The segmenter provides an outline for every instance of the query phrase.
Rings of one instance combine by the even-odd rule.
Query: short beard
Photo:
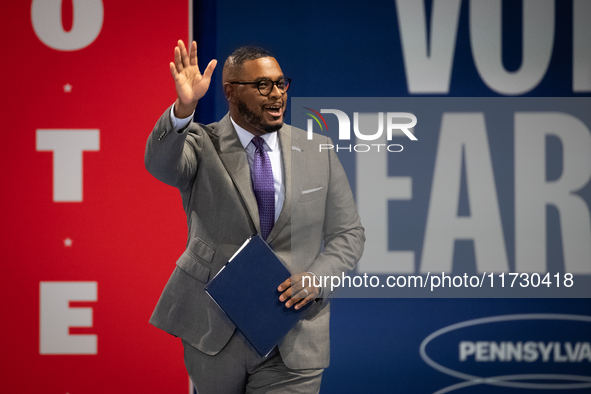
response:
[[[276,132],[283,127],[283,121],[278,124],[270,124],[263,119],[261,115],[257,114],[248,108],[247,104],[242,100],[238,100],[237,107],[240,115],[250,124],[254,126],[258,129],[262,129],[266,133],[271,133]],[[286,114],[284,109],[283,116]]]

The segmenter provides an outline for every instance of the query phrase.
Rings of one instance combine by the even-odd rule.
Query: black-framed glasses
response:
[[[256,86],[260,94],[264,96],[268,96],[272,91],[274,86],[276,86],[282,95],[286,93],[290,86],[292,80],[289,78],[282,78],[277,81],[272,81],[268,79],[263,79],[259,81],[249,82],[243,82],[239,81],[233,82],[228,83],[235,84],[252,84]]]

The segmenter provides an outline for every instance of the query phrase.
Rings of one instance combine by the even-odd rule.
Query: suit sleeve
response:
[[[170,116],[170,109],[167,109],[157,122],[148,139],[145,154],[145,167],[154,177],[167,184],[178,188],[182,190],[188,188],[197,173],[199,153],[202,146],[203,139],[200,128],[192,123],[180,131],[175,131]]]
[[[364,249],[365,236],[348,180],[341,164],[333,149],[328,151],[329,173],[329,180],[323,229],[324,251],[320,253],[308,270],[321,277],[328,276],[339,276],[354,268],[356,263],[360,259]],[[329,289],[324,289],[323,297],[330,297]],[[332,140],[328,139],[328,144],[332,144]]]

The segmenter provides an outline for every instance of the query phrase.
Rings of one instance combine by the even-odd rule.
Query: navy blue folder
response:
[[[280,293],[277,289],[281,283],[291,276],[290,272],[283,264],[264,240],[257,234],[248,239],[229,261],[206,286],[205,290],[238,328],[261,356],[267,356],[272,350],[305,313],[313,303],[311,302],[298,310],[292,308],[286,308],[284,302],[279,301]]]

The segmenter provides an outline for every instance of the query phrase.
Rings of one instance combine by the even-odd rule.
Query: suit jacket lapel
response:
[[[242,198],[257,232],[260,233],[260,223],[257,202],[253,191],[248,161],[246,152],[243,147],[229,118],[229,113],[219,122],[219,126],[215,131],[219,140],[217,148],[220,158],[228,173],[232,179]]]
[[[219,123],[219,127],[214,132],[217,138],[219,157],[238,190],[243,200],[257,232],[260,234],[260,222],[256,198],[253,191],[247,155],[227,114]],[[284,126],[278,133],[280,147],[282,154],[283,178],[285,193],[283,207],[277,221],[267,239],[268,244],[277,236],[290,220],[292,199],[295,196],[295,203],[301,193],[302,185],[302,171],[296,171],[305,167],[303,152],[296,152],[292,155],[292,143],[298,140],[292,141],[292,136],[290,126]]]
[[[290,126],[284,126],[278,133],[279,141],[282,154],[283,172],[283,181],[285,189],[284,204],[277,221],[268,237],[267,242],[271,242],[285,227],[290,220],[291,216],[291,207],[295,197],[297,202],[297,197],[301,191],[301,181],[302,171],[297,171],[303,167],[303,156],[298,152],[292,153],[292,144],[297,140],[292,140],[293,136],[291,132]]]

